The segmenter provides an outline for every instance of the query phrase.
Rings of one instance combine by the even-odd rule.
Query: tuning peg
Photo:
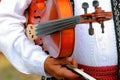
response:
[[[99,6],[99,2],[96,0],[93,1],[93,7],[94,5],[95,9]]]
[[[85,13],[87,13],[87,8],[89,8],[89,6],[87,2],[85,2],[82,4],[82,8],[83,8]]]
[[[104,23],[101,24],[102,33],[104,33]]]
[[[89,35],[93,35],[94,34],[94,30],[92,26],[92,23],[89,23],[89,32],[88,30],[89,34]]]

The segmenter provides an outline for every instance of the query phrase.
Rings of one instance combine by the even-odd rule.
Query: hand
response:
[[[78,77],[78,75],[69,70],[65,67],[62,65],[71,64],[75,67],[77,67],[77,63],[75,59],[71,57],[63,58],[58,58],[48,57],[46,60],[44,66],[45,64],[45,71],[52,76],[59,80],[60,79],[66,78],[69,79],[73,79]]]

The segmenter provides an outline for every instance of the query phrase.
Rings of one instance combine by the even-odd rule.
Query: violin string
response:
[[[70,19],[64,20],[58,23],[57,23],[56,27],[53,23],[51,27],[51,25],[46,26],[49,28],[47,28],[45,27],[46,25],[44,27],[46,28],[41,29],[40,27],[37,31],[40,36],[40,33],[45,34],[47,33],[45,32],[49,33],[54,32],[60,30],[60,29],[65,27],[69,25],[75,24],[75,22],[76,22],[74,18],[72,19]]]
[[[53,28],[44,29],[44,31],[39,30],[39,33],[38,31],[37,36],[45,35],[53,33],[57,31],[59,31],[67,26],[64,26],[66,25],[62,26],[58,26]],[[68,26],[66,27],[71,26],[75,23],[71,22],[73,23],[69,23],[65,24]]]
[[[71,18],[67,18],[56,20],[54,20],[46,22],[39,23],[36,27],[37,29],[41,28],[40,29],[49,27],[50,26],[58,26],[59,23],[60,25],[64,22],[65,23],[66,21],[67,23],[69,19],[70,20],[73,21],[71,20],[75,18],[73,17]]]
[[[75,22],[72,21],[71,23],[67,23],[64,25],[62,25],[50,28],[52,27],[49,27],[49,28],[42,30],[40,29],[37,34],[37,36],[48,34],[61,30],[61,28],[65,28],[63,26],[67,25],[68,26],[69,26]],[[64,23],[63,22],[63,24],[64,24]]]
[[[42,31],[49,29],[49,28],[52,29],[59,27],[58,28],[61,26],[68,25],[67,23],[71,22],[75,23],[72,21],[76,21],[73,19],[68,19],[66,20],[62,19],[64,20],[57,22],[59,21],[52,23],[47,24],[49,23],[47,23],[41,26],[40,25],[40,29],[39,27],[38,30],[44,30]],[[43,26],[44,26],[44,27],[43,28]],[[37,30],[37,29],[36,29],[36,30]]]
[[[48,34],[58,31],[69,26],[70,26],[80,23],[80,21],[79,16],[75,16],[75,17],[64,19],[59,20],[48,23],[49,22],[42,24],[40,24],[37,26],[36,27],[37,36]]]

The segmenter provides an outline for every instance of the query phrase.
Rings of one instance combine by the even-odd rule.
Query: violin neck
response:
[[[53,33],[57,31],[59,31],[65,28],[73,26],[80,23],[80,16],[73,16],[73,17],[61,19],[49,21],[48,22],[44,22],[36,24],[35,28],[36,26],[36,34],[37,36],[41,36]]]

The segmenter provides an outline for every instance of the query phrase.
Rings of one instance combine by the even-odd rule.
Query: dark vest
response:
[[[120,0],[111,0],[112,8],[113,16],[115,28],[116,38],[117,44],[118,58],[118,80],[120,79]]]

